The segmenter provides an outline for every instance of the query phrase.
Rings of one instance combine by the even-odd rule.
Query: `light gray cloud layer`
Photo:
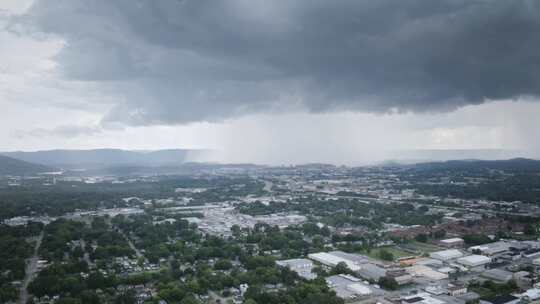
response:
[[[449,111],[465,105],[482,103],[488,100],[509,99],[540,95],[540,2],[532,0],[410,0],[406,1],[336,0],[273,1],[253,0],[212,1],[206,0],[170,0],[154,1],[132,0],[62,0],[52,1],[36,0],[26,13],[11,20],[11,30],[51,35],[66,42],[55,58],[64,79],[91,82],[115,101],[104,122],[118,122],[131,125],[180,124],[201,121],[219,121],[252,113],[303,110],[322,112],[347,110],[375,112],[404,111]]]

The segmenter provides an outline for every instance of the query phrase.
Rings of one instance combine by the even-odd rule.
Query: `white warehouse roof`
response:
[[[509,250],[511,243],[509,242],[503,241],[499,241],[497,242],[489,243],[481,245],[475,246],[470,247],[469,250],[470,251],[478,250],[484,254],[491,255],[495,254]]]
[[[529,301],[530,300],[533,301],[539,299],[540,297],[540,289],[534,288],[530,289],[528,289],[525,293],[521,294],[521,297],[527,297]]]
[[[298,268],[303,268],[312,267],[314,263],[310,260],[306,259],[290,259],[288,260],[280,260],[276,261],[276,264],[283,267]]]
[[[351,284],[346,287],[349,290],[359,295],[364,295],[362,296],[369,295],[372,293],[372,292],[370,288],[363,284],[359,283],[353,283],[355,284]]]
[[[474,267],[481,266],[487,264],[491,262],[491,258],[481,255],[470,255],[457,259],[457,262],[463,265],[470,267]]]
[[[344,262],[348,267],[350,269],[353,271],[358,271],[360,268],[360,266],[350,260],[342,258],[332,254],[324,252],[319,253],[309,254],[308,257],[309,258],[313,260],[321,263],[328,266],[334,267],[341,262]]]
[[[416,277],[421,276],[421,277],[425,277],[431,280],[441,280],[449,278],[448,274],[437,271],[427,266],[420,265],[416,265],[408,268],[406,268],[406,271],[412,275]]]
[[[440,241],[441,243],[445,243],[450,244],[463,242],[464,240],[461,238],[448,238],[450,239],[445,239]]]
[[[448,250],[438,251],[430,253],[430,257],[436,259],[444,261],[447,261],[452,259],[459,258],[463,256],[462,252],[456,249],[450,249]]]

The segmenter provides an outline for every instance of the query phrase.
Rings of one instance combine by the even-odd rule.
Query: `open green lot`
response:
[[[437,246],[429,243],[424,243],[416,241],[412,241],[407,243],[398,245],[403,249],[407,249],[418,253],[419,254],[429,253],[434,251],[443,250],[443,248]],[[408,254],[410,255],[414,254],[412,252]]]
[[[400,249],[394,246],[390,246],[386,247],[382,247],[373,249],[371,249],[370,252],[363,251],[359,253],[366,255],[370,257],[378,260],[382,260],[380,254],[381,250],[385,250],[388,252],[392,253],[394,259],[411,256],[412,254],[403,250]]]

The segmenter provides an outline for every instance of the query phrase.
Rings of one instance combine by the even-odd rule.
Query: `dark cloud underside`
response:
[[[65,39],[66,45],[57,57],[62,74],[67,79],[97,82],[103,91],[117,98],[117,104],[107,116],[108,120],[137,125],[183,123],[206,120],[215,121],[256,112],[301,109],[317,112],[344,110],[379,112],[394,111],[448,111],[464,105],[488,101],[540,95],[540,2],[533,0],[408,0],[404,1],[320,0],[290,1],[236,0],[224,1],[196,0],[145,1],[133,0],[63,0],[53,1],[37,0],[29,11],[14,22],[38,31],[57,35]]]

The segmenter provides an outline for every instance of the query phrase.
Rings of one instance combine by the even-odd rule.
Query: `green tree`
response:
[[[384,288],[390,290],[396,290],[398,287],[399,286],[396,280],[392,278],[386,277],[381,277],[378,282],[379,285]]]
[[[231,230],[233,236],[237,238],[241,236],[241,230],[240,226],[235,224],[236,225],[231,226],[230,230]]]
[[[536,228],[533,225],[529,223],[525,225],[524,228],[523,232],[527,235],[535,235],[537,232]]]
[[[202,303],[193,296],[194,295],[191,295],[184,297],[180,303],[181,304],[198,304]]]
[[[439,230],[438,230],[433,233],[433,237],[437,239],[440,239],[445,237],[446,235],[446,231],[443,229]]]
[[[415,240],[421,242],[426,243],[428,240],[428,235],[424,234],[418,234],[417,236],[416,234]]]
[[[101,302],[99,297],[94,291],[88,290],[86,290],[82,292],[80,296],[81,302],[83,304],[100,304]]]
[[[232,265],[231,261],[230,261],[226,259],[220,259],[215,263],[214,268],[217,270],[227,270],[231,269],[233,265]]]
[[[133,304],[137,303],[134,291],[131,290],[124,293],[119,294],[115,299],[114,303],[117,304]]]
[[[388,261],[392,261],[394,260],[394,256],[393,253],[392,253],[387,250],[383,248],[379,252],[379,257],[383,260]]]
[[[340,262],[332,269],[331,274],[335,275],[338,274],[353,274],[353,271],[349,268],[345,262]]]

